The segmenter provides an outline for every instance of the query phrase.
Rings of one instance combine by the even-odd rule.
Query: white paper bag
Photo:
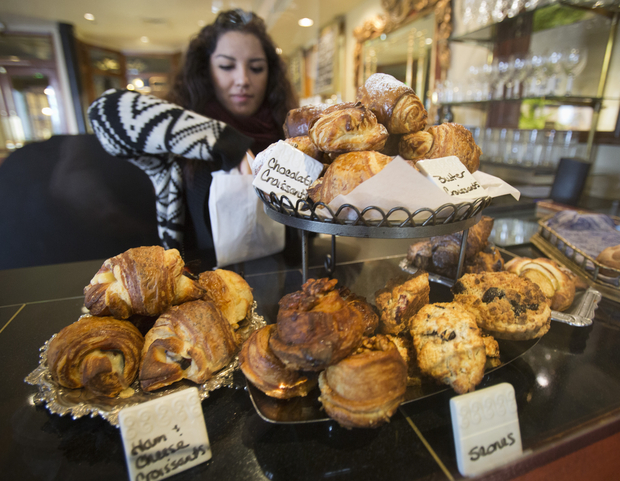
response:
[[[236,168],[229,172],[221,171],[214,172],[209,196],[209,210],[218,267],[263,257],[274,254],[283,250],[285,243],[285,226],[269,218],[265,212],[263,204],[257,195],[252,185],[254,179],[253,175],[241,174]]]

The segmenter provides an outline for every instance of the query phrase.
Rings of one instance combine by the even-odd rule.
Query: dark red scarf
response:
[[[254,139],[251,149],[255,156],[256,155],[273,143],[283,138],[282,129],[273,118],[271,110],[265,100],[257,113],[250,117],[238,118],[234,116],[227,110],[214,98],[207,106],[203,114],[210,118],[224,122],[240,132]]]

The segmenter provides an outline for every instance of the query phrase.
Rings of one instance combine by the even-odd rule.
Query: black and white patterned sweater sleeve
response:
[[[213,163],[219,168],[229,170],[239,164],[252,142],[251,138],[241,134],[222,122],[205,117],[155,97],[124,90],[108,90],[90,106],[88,114],[93,130],[105,150],[112,155],[125,158],[139,167],[148,175],[155,188],[159,236],[165,248],[180,248],[183,240],[183,231],[186,207],[184,203],[182,171],[178,157],[204,160]]]

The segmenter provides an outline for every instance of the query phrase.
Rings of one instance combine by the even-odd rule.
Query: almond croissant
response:
[[[414,161],[451,156],[457,156],[471,174],[479,169],[481,150],[476,144],[470,131],[461,125],[454,123],[445,123],[428,128],[428,130],[404,135],[401,140],[399,146],[400,155],[405,159]]]
[[[184,263],[177,249],[166,250],[158,246],[134,248],[107,260],[84,289],[85,304],[92,314],[106,316],[111,315],[120,319],[127,319],[135,314],[147,316],[157,316],[164,312],[169,306],[200,298],[205,291],[194,281],[183,274]]]

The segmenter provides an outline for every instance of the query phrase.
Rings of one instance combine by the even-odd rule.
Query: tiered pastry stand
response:
[[[257,194],[266,206],[265,210],[268,216],[279,223],[302,230],[302,271],[304,283],[308,278],[308,253],[309,245],[308,238],[309,232],[332,235],[331,255],[326,256],[325,267],[330,275],[334,271],[336,264],[336,236],[371,238],[425,238],[450,234],[463,231],[456,279],[460,277],[464,263],[465,249],[469,228],[479,222],[483,210],[491,204],[491,197],[484,197],[457,204],[445,204],[436,209],[422,208],[412,212],[403,207],[396,207],[386,213],[380,208],[371,206],[361,209],[345,203],[335,211],[323,203],[314,204],[305,200],[293,201],[286,196],[278,196],[256,189]]]

